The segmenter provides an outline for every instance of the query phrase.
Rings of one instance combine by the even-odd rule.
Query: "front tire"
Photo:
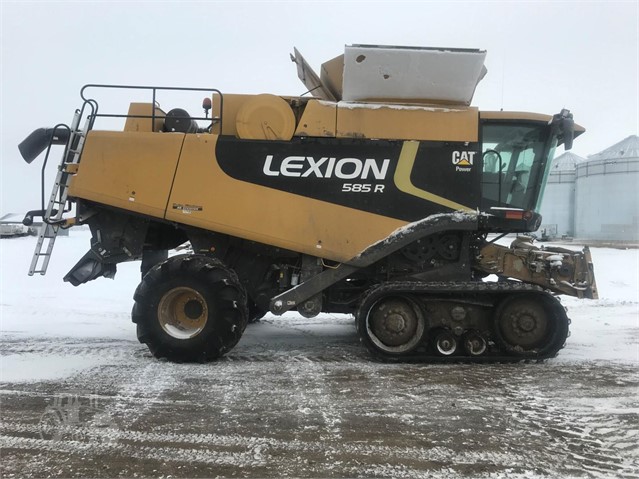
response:
[[[137,325],[138,340],[146,345],[155,357],[180,362],[204,362],[217,359],[232,349],[240,339],[248,320],[248,315],[246,295],[235,273],[216,259],[202,255],[182,255],[172,257],[150,269],[135,292],[132,319]]]

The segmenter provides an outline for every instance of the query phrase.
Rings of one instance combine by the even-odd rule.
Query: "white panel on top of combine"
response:
[[[421,102],[426,100],[445,103],[470,105],[476,86],[486,73],[484,65],[486,51],[474,49],[454,49],[359,45],[347,45],[345,49],[344,62],[342,100],[349,101],[379,100],[392,101],[414,101]]]

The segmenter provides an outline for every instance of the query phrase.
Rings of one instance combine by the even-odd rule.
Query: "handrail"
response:
[[[60,123],[54,126],[52,135],[48,145],[43,163],[41,169],[41,210],[43,213],[43,219],[45,223],[50,224],[47,217],[45,219],[45,213],[49,210],[44,208],[45,198],[45,177],[46,169],[52,145],[53,145],[53,139],[58,129],[64,129],[69,132],[69,136],[65,145],[65,153],[68,148],[71,140],[71,127],[65,124]]]
[[[156,99],[158,91],[197,91],[220,95],[220,115],[217,117],[197,117],[193,116],[187,117],[175,117],[181,119],[206,120],[219,122],[221,132],[222,130],[223,95],[220,90],[213,88],[177,87],[149,86],[127,85],[91,84],[86,84],[81,88],[80,93],[81,98],[85,101],[95,105],[94,111],[92,115],[93,120],[98,117],[125,118],[150,118],[154,125],[156,120],[155,108],[153,108],[151,116],[120,114],[98,113],[98,104],[96,100],[90,99],[85,95],[85,91],[92,88],[99,89],[118,89],[123,90],[127,89],[134,90],[150,90],[152,97],[151,105],[157,105]],[[91,127],[94,124],[92,120]]]
[[[63,124],[59,124],[54,127],[54,133],[58,128],[65,129],[69,132],[69,136],[66,142],[62,161],[59,166],[60,171],[63,169],[65,164],[72,162],[80,139],[77,134],[80,130],[80,123],[87,108],[92,112],[88,116],[94,119],[97,111],[98,105],[94,100],[85,100],[81,108],[75,111],[74,120],[70,126]],[[58,221],[51,221],[51,216],[62,215],[63,212],[58,211],[54,213],[51,209],[51,203],[46,209],[44,208],[45,188],[45,173],[54,135],[52,134],[43,163],[41,171],[41,206],[43,213],[43,222],[50,225],[56,224]],[[63,196],[63,189],[67,187],[66,182],[61,180],[58,193],[61,200]],[[94,120],[90,120],[88,130],[92,125]],[[65,206],[61,205],[62,209]]]

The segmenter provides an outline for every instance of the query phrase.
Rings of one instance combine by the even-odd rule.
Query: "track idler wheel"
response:
[[[539,359],[554,357],[563,346],[567,337],[569,321],[562,306],[557,299],[549,295],[541,294],[518,294],[510,297],[501,302],[496,312],[495,321],[495,335],[501,346],[510,354],[524,358]]]
[[[390,296],[377,300],[371,307],[364,309],[366,305],[362,306],[357,316],[357,324],[358,332],[362,341],[370,351],[377,355],[381,354],[387,356],[401,357],[407,355],[419,347],[423,340],[425,331],[425,320],[419,307],[408,297]]]

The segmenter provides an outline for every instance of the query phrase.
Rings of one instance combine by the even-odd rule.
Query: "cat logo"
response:
[[[452,156],[452,163],[455,167],[456,171],[466,172],[470,172],[473,165],[475,152],[473,151],[453,151]]]

